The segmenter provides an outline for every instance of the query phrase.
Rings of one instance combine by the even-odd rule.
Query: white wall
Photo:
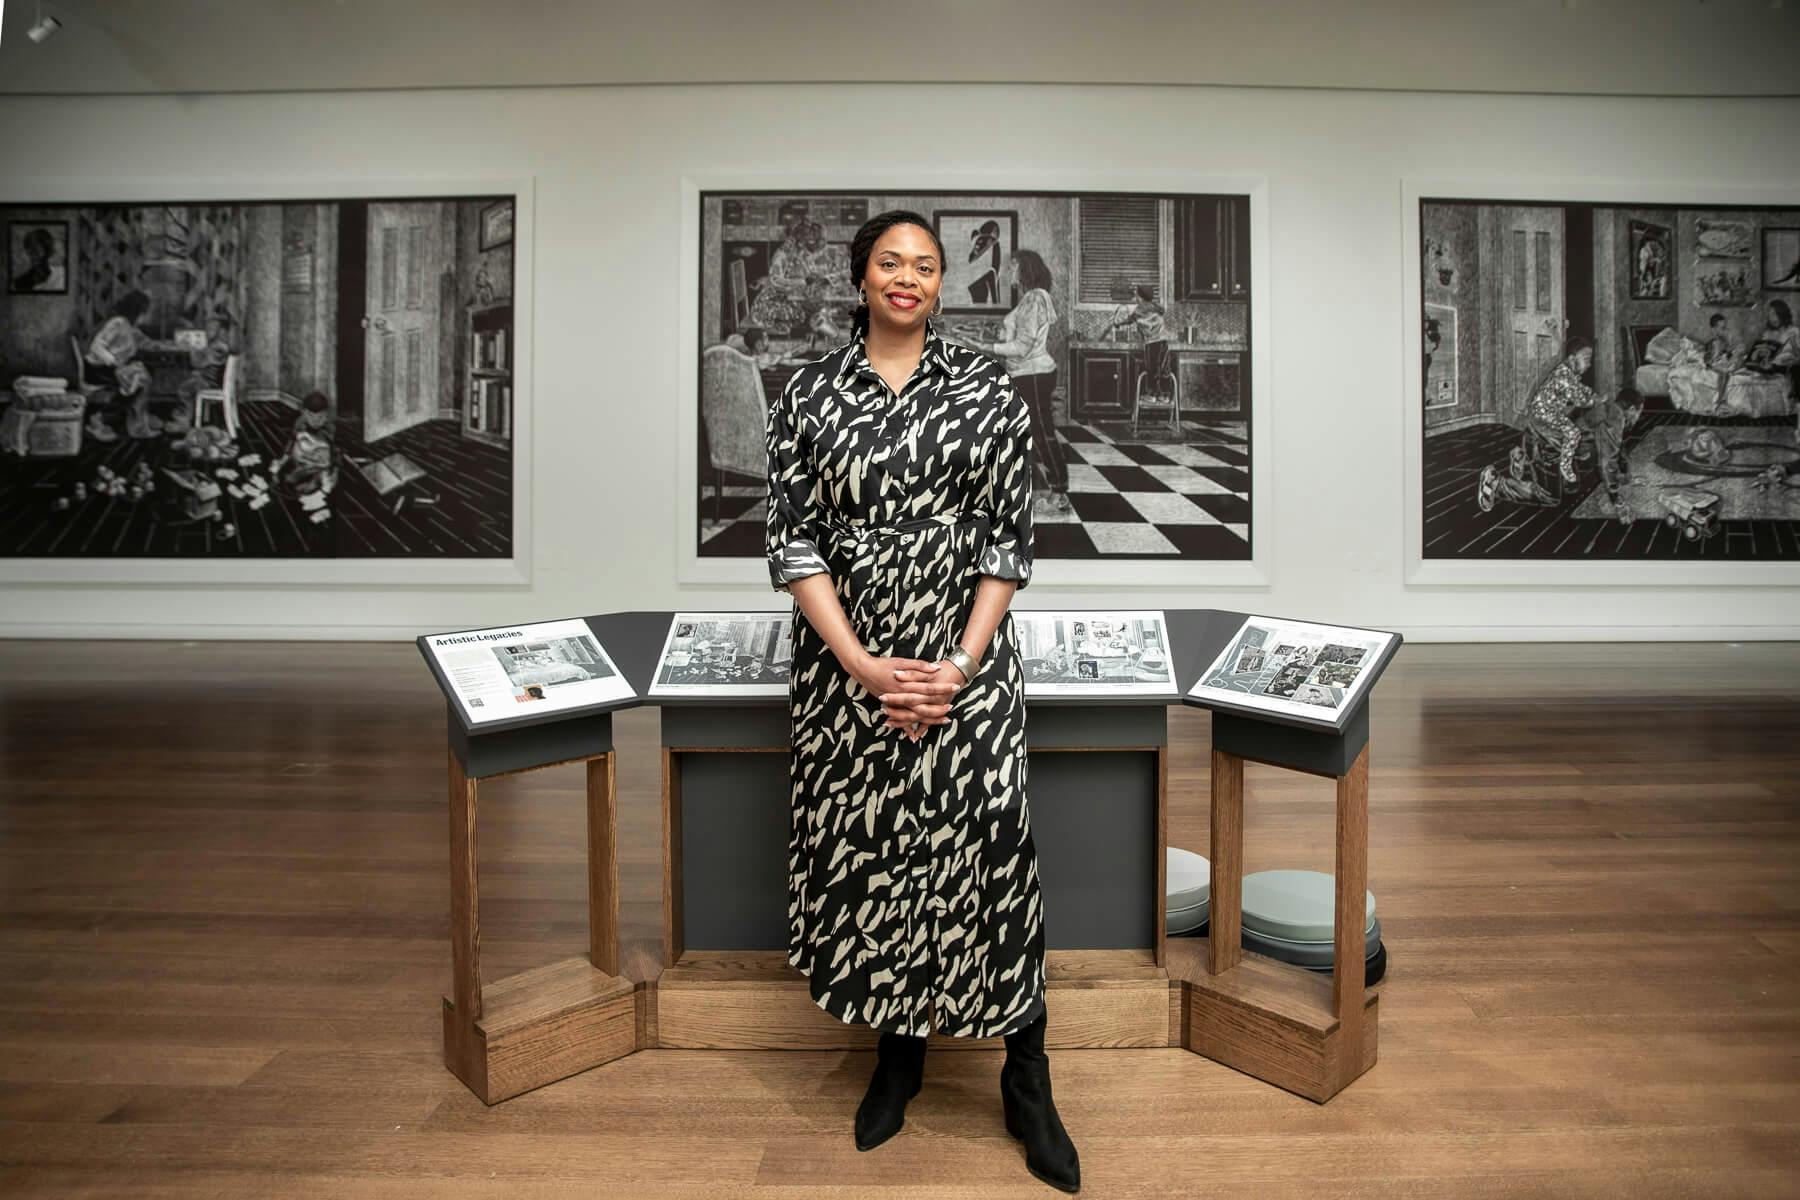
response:
[[[678,588],[672,541],[679,369],[678,180],[685,169],[885,168],[902,187],[911,168],[1191,170],[1267,178],[1271,245],[1271,388],[1253,401],[1273,411],[1274,512],[1259,514],[1256,536],[1272,538],[1273,586],[1255,591],[1024,593],[1020,603],[1220,606],[1398,629],[1418,638],[1800,637],[1800,588],[1407,588],[1402,576],[1402,322],[1401,178],[1642,181],[1656,200],[1719,183],[1800,186],[1793,158],[1800,100],[1676,100],[1145,87],[931,85],[756,85],[158,97],[0,98],[0,157],[8,179],[194,175],[212,178],[520,173],[536,177],[534,580],[531,588],[242,588],[14,586],[0,590],[0,636],[407,637],[430,630],[630,608],[776,606],[786,599],[768,590]]]

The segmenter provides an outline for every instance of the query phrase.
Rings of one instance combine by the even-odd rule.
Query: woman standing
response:
[[[1079,1189],[1078,1155],[1053,1105],[1044,1040],[1044,929],[1036,856],[1029,819],[1022,668],[1007,607],[1032,568],[1030,417],[1024,401],[996,360],[943,341],[931,321],[946,256],[926,217],[892,210],[868,220],[850,244],[850,275],[861,296],[850,341],[796,371],[770,408],[766,549],[772,584],[795,597],[790,701],[792,806],[788,861],[789,962],[807,975],[813,1001],[836,1018],[881,1030],[875,1069],[854,1121],[858,1149],[870,1149],[894,1135],[920,1085],[927,1034],[1006,1039],[1001,1090],[1008,1131],[1025,1142],[1028,1170],[1067,1192]]]
[[[1054,389],[1059,367],[1047,348],[1048,334],[1057,314],[1049,289],[1053,284],[1051,272],[1038,253],[1028,249],[1016,252],[1011,269],[1018,284],[1025,289],[1018,304],[1003,318],[1000,339],[994,342],[967,341],[973,348],[1004,359],[1007,372],[1024,396],[1031,415],[1032,440],[1052,495],[1053,506],[1062,513],[1072,509],[1068,493],[1068,468],[1054,420]]]

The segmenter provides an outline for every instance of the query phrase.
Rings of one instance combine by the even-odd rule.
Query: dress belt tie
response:
[[[983,514],[971,512],[961,512],[888,523],[845,520],[841,518],[825,518],[820,521],[823,531],[833,536],[860,542],[876,537],[898,536],[939,526],[951,527],[987,522],[988,518]]]

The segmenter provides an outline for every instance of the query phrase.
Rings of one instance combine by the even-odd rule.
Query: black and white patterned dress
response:
[[[843,1021],[914,1035],[999,1036],[1029,1024],[1044,1010],[1044,930],[1037,858],[1029,820],[1023,677],[1010,614],[995,631],[976,678],[954,698],[948,724],[931,727],[917,743],[885,725],[879,701],[846,673],[799,608],[795,608],[791,694],[792,800],[789,852],[789,961],[808,976],[814,1002]],[[776,588],[808,575],[828,571],[853,630],[872,654],[938,660],[957,646],[983,574],[1028,583],[1032,566],[1030,416],[999,361],[942,339],[929,320],[920,364],[898,396],[869,363],[861,335],[797,371],[771,407],[768,436],[770,494],[766,531],[771,580]]]

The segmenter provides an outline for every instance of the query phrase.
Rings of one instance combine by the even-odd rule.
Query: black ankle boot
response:
[[[1014,1033],[1005,1035],[1006,1059],[1001,1071],[1001,1089],[1007,1131],[1025,1144],[1027,1168],[1033,1176],[1068,1193],[1078,1192],[1080,1186],[1079,1155],[1062,1123],[1053,1102],[1048,1061],[1043,1047],[1047,1014],[1041,1014],[1035,1022]]]
[[[926,1037],[887,1032],[882,1032],[877,1047],[877,1062],[865,1095],[858,1108],[855,1119],[855,1137],[857,1149],[867,1151],[886,1141],[903,1126],[906,1102],[918,1093],[922,1084],[922,1067],[927,1041]]]

